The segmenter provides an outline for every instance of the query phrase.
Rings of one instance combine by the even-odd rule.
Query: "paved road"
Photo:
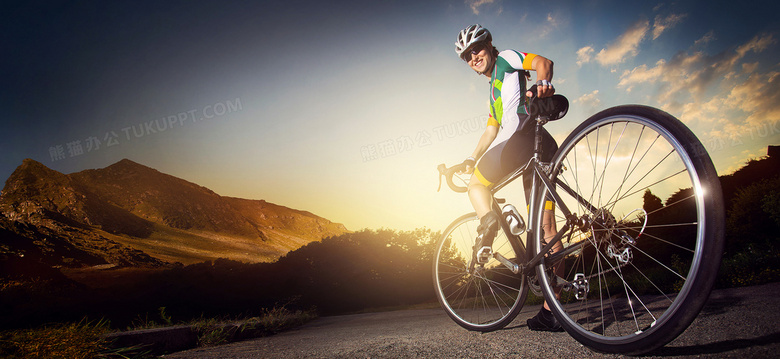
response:
[[[528,330],[524,322],[538,311],[538,306],[526,307],[511,326],[503,330],[484,334],[466,331],[455,324],[439,309],[412,310],[321,318],[295,330],[270,337],[250,340],[212,348],[201,348],[170,354],[166,358],[431,358],[619,358],[620,356],[599,354],[585,348],[565,333],[539,333]],[[780,358],[780,282],[762,286],[714,291],[700,315],[682,335],[649,358],[724,358]]]

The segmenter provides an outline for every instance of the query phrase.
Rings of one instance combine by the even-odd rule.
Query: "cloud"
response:
[[[707,33],[701,38],[695,41],[694,46],[697,47],[703,46],[715,40],[716,39],[714,33],[715,32],[711,30]]]
[[[480,14],[479,13],[479,8],[484,5],[487,4],[491,4],[495,1],[493,0],[466,0],[465,3],[471,8],[473,13],[476,15]]]
[[[554,17],[552,13],[548,13],[547,17],[547,21],[551,26],[556,27],[558,26],[558,23],[559,21],[557,17]]]
[[[659,80],[663,75],[666,68],[666,61],[662,59],[656,63],[654,67],[650,68],[643,64],[631,70],[627,70],[620,76],[620,80],[617,87],[625,87],[629,93],[636,84],[649,83],[653,83]]]
[[[599,95],[601,91],[597,90],[582,95],[576,99],[572,100],[572,104],[575,104],[577,108],[587,113],[595,113],[602,108],[602,102]]]
[[[759,64],[758,62],[754,62],[752,63],[743,63],[742,66],[742,73],[748,74],[753,73],[758,69]]]
[[[558,16],[551,14],[553,13],[547,13],[546,21],[540,28],[538,37],[542,38],[546,38],[552,31],[556,29],[561,25],[561,21]]]
[[[619,64],[628,58],[635,57],[638,53],[638,47],[650,28],[649,20],[641,20],[636,22],[625,32],[621,35],[612,43],[605,48],[601,49],[594,58],[593,54],[595,51],[591,46],[583,47],[577,51],[577,64],[580,65],[594,60],[604,66]]]
[[[777,42],[772,34],[756,35],[744,44],[718,54],[710,55],[696,49],[696,44],[687,52],[679,53],[668,60],[663,58],[652,65],[641,65],[621,73],[618,87],[629,91],[641,85],[649,91],[656,91],[654,98],[662,109],[677,114],[685,124],[698,126],[704,135],[701,139],[705,146],[713,150],[728,148],[745,144],[749,141],[760,141],[780,134],[780,73],[775,66],[763,71],[760,63],[748,55],[763,52]]]
[[[769,35],[755,36],[752,40],[745,44],[737,48],[736,52],[740,57],[745,55],[747,52],[752,51],[757,53],[762,51],[766,49],[771,45],[777,43],[773,36],[770,33]]]
[[[662,106],[666,111],[673,112],[680,111],[679,119],[683,122],[689,125],[697,123],[703,124],[704,132],[708,134],[707,138],[711,139],[715,138],[719,139],[728,137],[730,134],[739,132],[738,127],[733,120],[727,109],[727,105],[723,96],[717,95],[707,101],[689,102],[681,106],[681,110],[668,106]]]
[[[682,21],[688,14],[671,14],[663,18],[661,15],[657,15],[654,20],[653,29],[652,31],[653,35],[653,40],[657,39],[665,30],[673,27]]]
[[[623,62],[627,59],[637,56],[639,52],[639,46],[651,29],[649,20],[639,20],[633,24],[611,44],[601,50],[594,56],[595,50],[592,46],[588,46],[581,48],[577,51],[577,62],[578,66],[595,60],[597,62],[603,66],[609,66],[618,64]],[[673,27],[681,22],[688,14],[671,14],[666,16],[657,15],[654,20],[652,27],[652,39],[655,40],[666,30]]]
[[[744,121],[747,124],[755,126],[770,123],[775,123],[780,122],[780,72],[774,71],[766,73],[752,73],[747,80],[732,88],[726,99],[727,104],[748,114]]]
[[[763,35],[755,37],[748,42],[738,47],[732,52],[725,52],[715,55],[708,55],[701,51],[696,51],[692,53],[679,53],[668,61],[661,59],[653,66],[641,65],[631,70],[626,70],[621,74],[618,87],[626,88],[629,92],[635,85],[659,84],[663,85],[658,99],[663,105],[685,95],[692,95],[695,99],[702,97],[713,82],[720,81],[757,68],[756,64],[748,64],[743,67],[740,63],[749,52],[759,53],[776,42],[772,35]]]
[[[707,102],[692,102],[685,105],[679,118],[685,123],[704,123],[705,136],[701,138],[703,144],[711,150],[718,150],[743,145],[749,142],[764,141],[770,137],[780,135],[780,72],[773,71],[766,73],[753,73],[744,81],[732,87],[729,91],[715,95]],[[741,160],[745,156],[736,156]]]
[[[595,108],[600,106],[601,102],[598,96],[600,90],[594,90],[593,92],[583,95],[573,101],[575,103],[583,105],[587,105]]]
[[[584,63],[590,62],[595,51],[592,46],[585,46],[587,47],[580,48],[576,53],[577,57],[577,61],[576,62],[578,66],[580,66]]]
[[[645,36],[649,28],[649,21],[645,20],[640,20],[634,24],[612,44],[606,48],[601,50],[595,58],[602,65],[610,65],[623,62],[628,57],[635,57],[638,53],[638,48],[639,44]]]

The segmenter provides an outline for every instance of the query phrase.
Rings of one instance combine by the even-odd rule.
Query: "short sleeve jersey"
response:
[[[538,55],[520,52],[513,50],[504,50],[499,53],[494,67],[490,82],[490,118],[487,124],[499,127],[504,123],[505,116],[513,116],[517,119],[517,114],[526,114],[525,103],[526,105],[526,79],[524,70],[532,70],[532,60]]]

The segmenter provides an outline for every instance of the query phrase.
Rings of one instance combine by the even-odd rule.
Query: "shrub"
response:
[[[103,321],[91,322],[83,319],[80,323],[57,324],[34,329],[7,331],[0,335],[0,356],[11,358],[90,358],[110,355],[109,344],[104,335],[109,331],[107,322]]]
[[[780,237],[780,194],[780,177],[775,177],[758,181],[737,191],[728,214],[726,232],[726,248],[718,279],[718,287],[724,287],[756,285],[780,280],[780,256],[778,252],[777,244]]]

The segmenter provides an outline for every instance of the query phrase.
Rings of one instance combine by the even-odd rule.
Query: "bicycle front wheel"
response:
[[[456,219],[444,232],[437,244],[433,266],[433,276],[436,295],[443,308],[451,319],[461,326],[469,330],[486,332],[502,328],[511,322],[521,310],[527,294],[527,287],[525,277],[518,273],[514,273],[510,264],[517,264],[524,256],[524,249],[521,243],[514,238],[510,240],[503,231],[499,231],[493,243],[494,255],[487,264],[481,265],[474,263],[473,253],[479,220],[474,212]],[[513,269],[519,272],[519,266]]]
[[[565,141],[553,159],[551,177],[562,204],[576,215],[558,219],[558,228],[569,228],[563,241],[564,251],[548,256],[536,270],[546,299],[565,330],[578,341],[599,351],[630,354],[645,353],[664,345],[684,331],[698,314],[709,295],[718,270],[723,247],[724,211],[720,182],[710,158],[699,141],[688,128],[671,115],[650,107],[631,105],[609,109],[595,115],[576,128]],[[536,248],[541,248],[542,238],[538,234],[535,239]],[[540,226],[542,207],[535,209]]]

